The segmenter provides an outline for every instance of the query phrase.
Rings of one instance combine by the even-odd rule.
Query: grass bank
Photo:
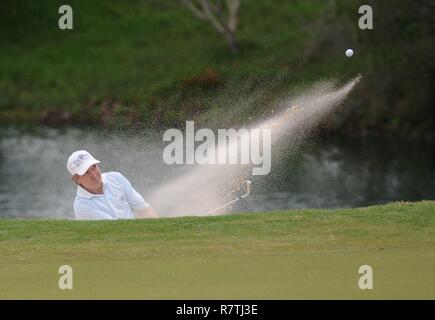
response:
[[[248,213],[211,217],[189,217],[146,220],[85,222],[77,221],[0,219],[0,297],[49,298],[196,298],[261,299],[322,298],[435,298],[435,201],[413,203],[396,203],[364,208],[336,210],[298,210],[256,213]],[[59,265],[72,265],[74,272],[74,289],[63,291],[57,287]],[[374,276],[374,290],[361,290],[358,286],[358,268],[362,265],[372,265]]]
[[[272,5],[267,1],[260,1],[255,4],[248,2],[244,3],[237,36],[243,45],[240,55],[234,56],[229,52],[224,41],[217,36],[212,27],[196,18],[177,1],[104,1],[99,3],[77,0],[70,3],[74,11],[74,30],[62,31],[57,26],[59,1],[50,0],[36,4],[9,1],[4,5],[7,13],[1,23],[2,42],[7,49],[0,52],[0,89],[2,93],[0,108],[6,118],[12,109],[24,117],[50,110],[64,110],[74,121],[101,120],[102,116],[119,118],[123,115],[139,117],[141,121],[152,121],[183,119],[186,113],[194,114],[207,108],[203,98],[225,95],[224,88],[231,88],[230,93],[237,94],[238,90],[232,85],[243,86],[247,82],[264,80],[265,76],[282,74],[287,64],[302,54],[304,42],[312,37],[303,27],[313,22],[328,5],[314,1],[296,1]],[[191,98],[201,99],[201,106],[195,105]],[[61,117],[62,113],[57,114],[53,112],[53,116]]]
[[[74,30],[62,31],[57,25],[60,0],[23,2],[4,0],[0,13],[0,122],[29,122],[34,123],[145,126],[163,127],[183,125],[185,120],[216,121],[219,126],[235,125],[259,118],[271,112],[280,97],[317,80],[335,78],[342,82],[361,73],[364,79],[346,104],[346,108],[330,125],[330,129],[353,133],[375,131],[408,137],[433,137],[434,118],[432,92],[434,37],[430,4],[420,1],[418,5],[408,0],[399,0],[393,5],[384,1],[368,1],[375,13],[374,30],[359,30],[358,23],[358,6],[368,3],[358,0],[319,1],[315,0],[270,1],[266,0],[242,1],[237,34],[241,49],[239,55],[232,55],[224,42],[208,24],[194,17],[179,1],[137,0],[123,1],[109,0],[98,2],[75,0],[69,1],[74,13]],[[356,50],[353,59],[345,58],[344,50],[348,48]]]

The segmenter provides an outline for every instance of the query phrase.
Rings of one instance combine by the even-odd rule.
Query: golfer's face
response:
[[[84,175],[80,176],[80,184],[82,184],[85,188],[89,187],[91,188],[100,185],[101,181],[101,173],[99,168],[97,164],[95,164],[90,167],[89,168]]]

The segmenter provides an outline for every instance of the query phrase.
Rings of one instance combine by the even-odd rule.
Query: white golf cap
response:
[[[68,159],[67,164],[67,168],[71,175],[81,175],[85,174],[89,167],[95,164],[100,163],[100,161],[95,159],[88,151],[84,150],[79,150],[74,152],[73,152]]]

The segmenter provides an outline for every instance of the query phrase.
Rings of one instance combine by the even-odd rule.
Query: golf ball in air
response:
[[[352,57],[354,52],[353,51],[352,49],[348,49],[345,51],[345,55],[348,57]]]

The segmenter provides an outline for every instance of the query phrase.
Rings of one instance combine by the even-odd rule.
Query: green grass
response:
[[[256,213],[248,213],[211,217],[190,217],[143,220],[86,222],[80,221],[0,219],[0,297],[49,298],[211,298],[252,298],[256,299],[327,298],[435,298],[435,202],[425,201],[416,203],[396,203],[364,208],[336,210],[298,210]],[[74,268],[74,290],[65,292],[57,289],[57,268],[65,263]],[[357,285],[359,277],[358,266],[370,264],[374,270],[374,290],[360,290]]]
[[[5,4],[8,14],[2,21],[2,43],[7,50],[0,50],[0,110],[7,116],[12,109],[24,114],[47,108],[65,108],[79,113],[83,104],[97,105],[105,98],[115,98],[125,107],[133,106],[141,112],[149,113],[153,107],[149,101],[152,96],[165,98],[170,97],[165,103],[178,103],[177,94],[184,79],[201,73],[208,68],[214,68],[222,82],[232,95],[242,83],[286,76],[300,83],[306,80],[309,74],[299,78],[293,73],[296,68],[287,68],[305,56],[304,47],[316,37],[310,27],[331,4],[327,2],[307,1],[276,2],[273,6],[267,1],[243,2],[238,33],[242,48],[239,56],[231,55],[225,43],[208,24],[197,19],[177,1],[104,1],[96,3],[78,0],[69,2],[74,10],[74,31],[61,31],[57,27],[59,1],[53,0],[33,4],[10,1]],[[227,95],[227,91],[222,88],[202,93],[206,96]],[[198,92],[194,90],[188,96],[198,96]],[[315,76],[321,76],[323,72],[315,71]],[[325,77],[332,67],[323,73]]]
[[[219,37],[210,25],[196,18],[177,0],[162,1],[158,0],[99,1],[73,0],[69,2],[74,11],[74,31],[62,31],[57,28],[59,0],[25,1],[3,0],[0,14],[0,122],[31,122],[130,126],[165,127],[183,126],[186,119],[206,122],[210,126],[232,126],[254,122],[272,109],[280,96],[294,93],[294,89],[322,79],[348,80],[361,72],[363,79],[347,102],[345,110],[337,116],[331,129],[352,134],[372,131],[408,138],[433,138],[433,118],[431,77],[434,36],[429,5],[413,5],[409,1],[401,0],[394,4],[376,1],[372,3],[378,17],[374,30],[360,30],[357,26],[357,8],[364,3],[360,0],[342,0],[242,1],[237,36],[241,46],[240,54],[235,56],[230,53],[225,42]],[[208,86],[207,81],[186,84],[186,79],[199,78],[210,68],[216,72],[219,86]],[[350,60],[343,55],[345,48],[355,48],[355,56]]]

